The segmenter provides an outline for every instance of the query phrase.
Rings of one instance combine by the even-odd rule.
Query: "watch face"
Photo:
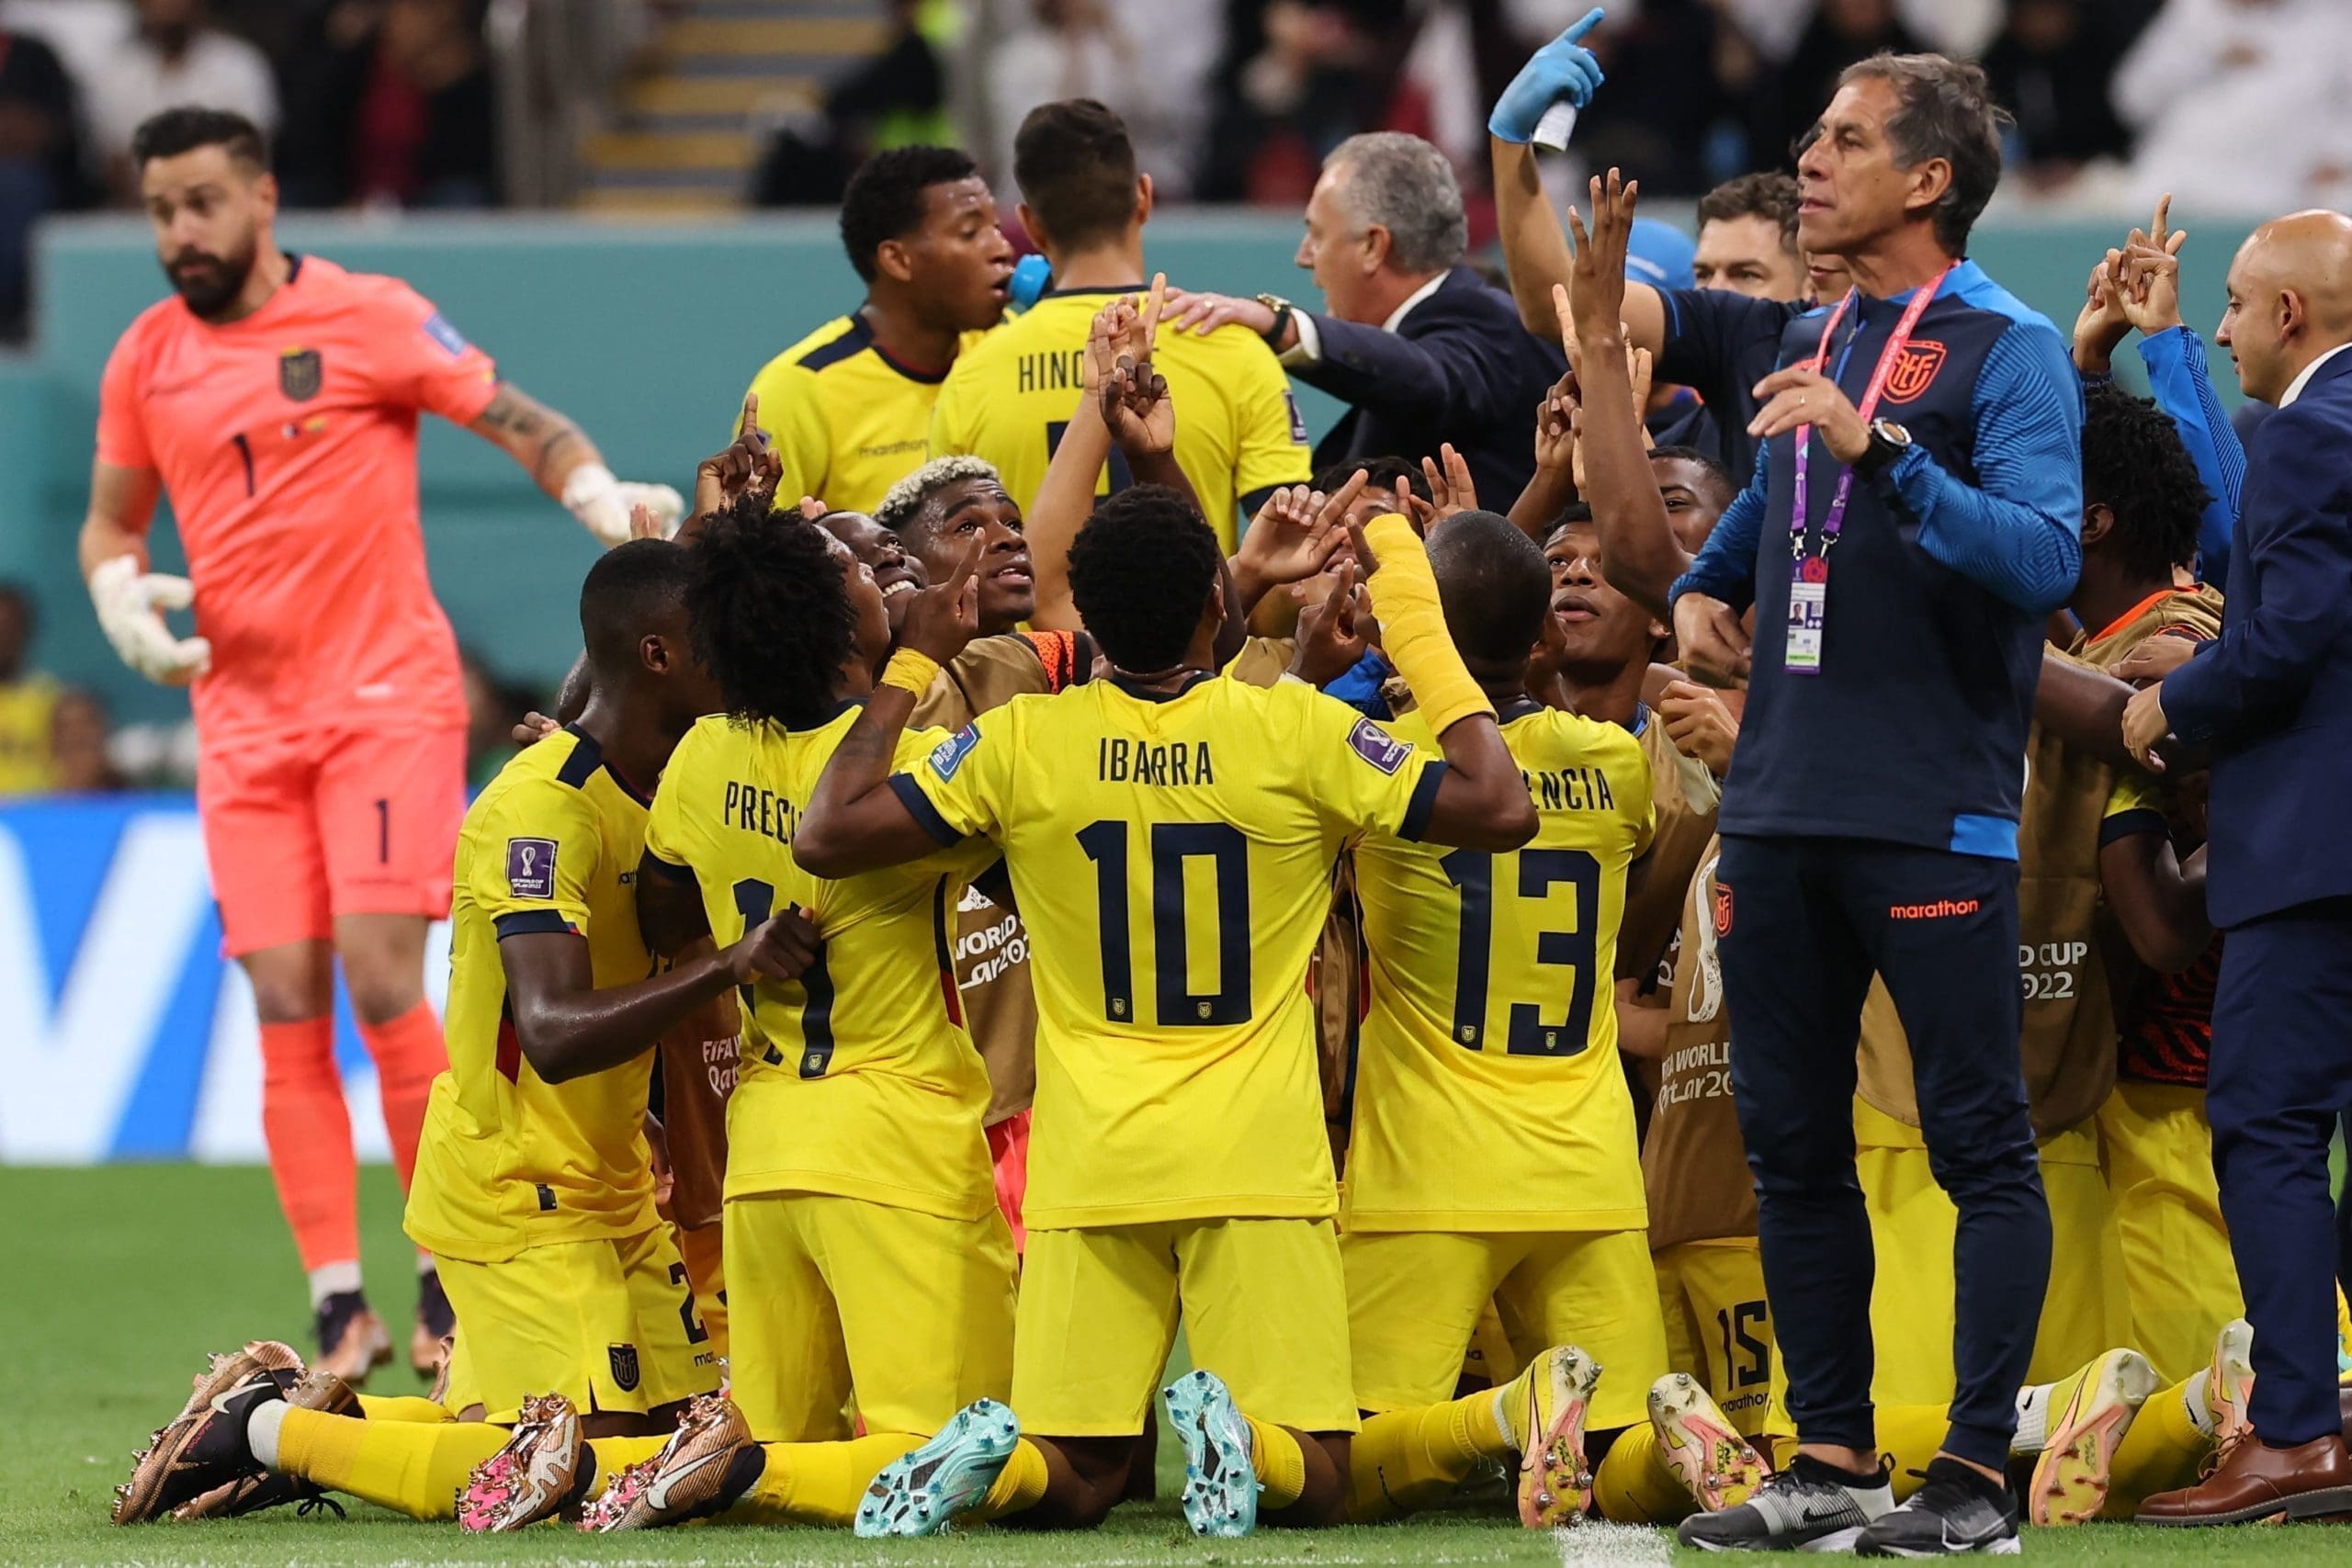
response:
[[[1879,434],[1898,446],[1907,446],[1911,444],[1911,436],[1905,426],[1890,421],[1879,421],[1877,426]]]

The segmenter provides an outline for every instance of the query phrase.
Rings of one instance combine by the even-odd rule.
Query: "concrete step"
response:
[[[744,171],[752,166],[758,145],[750,132],[740,130],[701,130],[675,132],[616,130],[594,133],[588,139],[583,152],[593,170],[670,171],[694,169]]]

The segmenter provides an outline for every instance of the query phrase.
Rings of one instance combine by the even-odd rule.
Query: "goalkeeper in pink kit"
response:
[[[385,1122],[403,1187],[410,1176],[430,1083],[447,1063],[439,1024],[422,989],[426,928],[449,909],[454,844],[464,807],[465,713],[455,639],[429,584],[419,517],[416,444],[419,412],[435,412],[503,447],[605,546],[628,537],[631,505],[646,503],[667,529],[683,508],[674,490],[617,482],[577,425],[499,379],[494,364],[402,282],[282,252],[272,235],[277,193],[256,128],[229,112],[176,107],[141,126],[132,150],[163,265],[176,293],[141,314],[116,345],[104,376],[89,507],[79,555],[102,629],[127,664],[159,683],[190,686],[199,745],[198,801],[226,947],[252,981],[265,1063],[262,1119],[277,1188],[309,1277],[323,1367],[353,1382],[392,1357],[390,1335],[360,1290],[354,1146],[334,1054],[333,982],[337,960],[379,1082]],[[149,573],[146,536],[158,495],[169,495],[190,569],[187,580]],[[412,1362],[431,1369],[450,1314],[424,1258]],[[197,635],[178,637],[161,615],[194,604]]]

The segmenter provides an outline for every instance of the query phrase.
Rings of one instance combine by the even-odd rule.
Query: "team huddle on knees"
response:
[[[598,1532],[710,1520],[850,1527],[862,1535],[926,1535],[956,1522],[1084,1529],[1148,1490],[1154,1395],[1182,1323],[1196,1370],[1160,1392],[1186,1461],[1183,1509],[1203,1535],[1378,1519],[1458,1501],[1498,1464],[1527,1525],[1681,1521],[1698,1545],[1761,1544],[1772,1511],[1811,1506],[1776,1380],[1753,1203],[1725,1073],[1712,815],[1739,713],[1681,676],[1654,594],[1628,597],[1602,579],[1601,553],[1634,532],[1685,560],[1730,501],[1724,472],[1699,452],[1647,449],[1616,321],[1632,194],[1599,186],[1566,324],[1580,369],[1539,419],[1535,477],[1508,516],[1483,510],[1456,462],[1351,466],[1275,491],[1228,560],[1171,452],[1180,412],[1152,365],[1160,299],[1115,299],[1093,319],[1086,386],[1026,519],[984,461],[946,457],[891,488],[871,515],[776,504],[777,464],[748,404],[738,440],[705,465],[692,519],[675,540],[640,537],[605,557],[580,600],[584,649],[568,724],[545,726],[468,814],[456,862],[448,1070],[435,1082],[409,1203],[408,1234],[436,1258],[459,1328],[440,1387],[424,1399],[358,1393],[269,1342],[217,1359],[119,1492],[117,1521],[210,1518],[338,1492],[475,1531],[560,1518]],[[2011,1451],[2043,1524],[2130,1515],[2244,1438],[2249,1337],[2226,1275],[2173,1281],[2171,1300],[2052,1294]],[[1880,1271],[1880,1506],[1823,1487],[1867,1551],[1944,1438],[1951,1384],[1950,1210],[1899,1096],[1871,1093],[1871,1059],[1903,1047],[1865,1022],[1862,1181],[1885,1256]],[[2064,1167],[2136,1149],[2151,1185],[2195,1109],[2120,1092],[2096,1121],[2043,1145],[2063,1250]],[[2118,477],[2086,582],[2194,558],[2194,511],[2183,529]],[[2094,492],[2170,426],[2150,404],[2096,395],[2085,450]],[[1028,959],[958,986],[966,933],[997,932]],[[1022,629],[1065,596],[1083,630]],[[2115,1218],[2086,1209],[2084,1246],[2113,1246]],[[1092,493],[1114,452],[1136,482]]]

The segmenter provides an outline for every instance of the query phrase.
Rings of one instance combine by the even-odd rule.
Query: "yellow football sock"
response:
[[[2212,1446],[2212,1439],[2189,1413],[2189,1396],[2207,1375],[2202,1371],[2186,1382],[2158,1392],[2145,1402],[2118,1446],[2111,1464],[2108,1501],[2099,1517],[2110,1519],[2132,1517],[2149,1495],[2196,1483],[2200,1462]]]
[[[1044,1498],[1049,1483],[1049,1471],[1044,1452],[1034,1441],[1023,1438],[982,1501],[969,1516],[977,1522],[990,1520],[1033,1507]]]
[[[1593,1500],[1604,1518],[1616,1523],[1643,1525],[1673,1525],[1696,1510],[1696,1501],[1663,1456],[1655,1428],[1645,1424],[1626,1428],[1614,1441],[1594,1472]]]
[[[342,1416],[297,1408],[286,1411],[278,1437],[278,1471],[424,1520],[454,1518],[455,1500],[474,1468],[495,1453],[508,1438],[506,1428],[481,1423],[380,1421]]]
[[[1949,1407],[1930,1404],[1889,1404],[1877,1406],[1874,1416],[1879,1450],[1886,1462],[1894,1497],[1898,1503],[1911,1496],[1924,1483],[1923,1472],[1942,1448],[1950,1428]]]
[[[1298,1439],[1287,1428],[1243,1416],[1251,1435],[1252,1469],[1261,1487],[1261,1508],[1276,1511],[1297,1503],[1304,1494],[1306,1483],[1306,1461]]]
[[[924,1440],[908,1433],[884,1433],[844,1441],[763,1444],[764,1468],[751,1486],[720,1517],[722,1522],[842,1527],[853,1524],[860,1500],[877,1472]]]
[[[1351,1464],[1349,1517],[1355,1522],[1372,1522],[1444,1500],[1486,1459],[1514,1459],[1519,1446],[1506,1427],[1498,1401],[1508,1397],[1496,1391],[1481,1391],[1460,1399],[1404,1411],[1385,1413],[1367,1417],[1354,1441]]]
[[[630,1465],[646,1461],[657,1456],[669,1441],[670,1434],[657,1436],[599,1438],[586,1439],[585,1445],[594,1456],[596,1466],[596,1489],[601,1491],[603,1483]]]
[[[456,1415],[438,1403],[420,1396],[381,1397],[361,1393],[356,1395],[363,1416],[370,1420],[418,1424],[436,1424],[456,1421]]]

